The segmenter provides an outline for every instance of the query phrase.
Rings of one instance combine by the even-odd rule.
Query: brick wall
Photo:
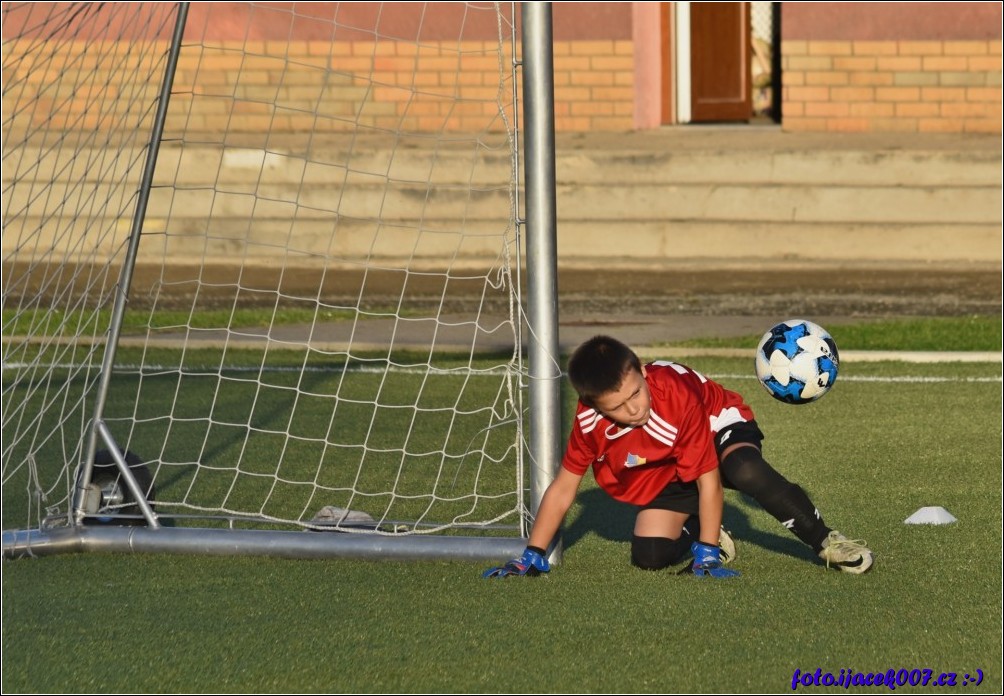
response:
[[[337,11],[356,13],[331,41],[333,15],[313,19],[281,9],[290,2],[249,7],[239,3],[196,3],[190,21],[193,34],[186,42],[176,82],[168,131],[293,132],[338,132],[360,127],[419,132],[503,130],[506,124],[499,111],[512,115],[511,41],[503,41],[500,56],[495,11],[478,12],[476,31],[466,31],[469,19],[457,3],[431,3],[428,10],[442,21],[422,22],[422,37],[396,41],[415,25],[412,5],[399,5],[386,26],[374,3],[349,3]],[[786,3],[782,10],[783,128],[794,131],[1002,132],[1000,3]],[[127,120],[111,118],[156,95],[166,45],[135,36],[117,45],[90,40],[87,56],[79,60],[82,43],[58,42],[57,55],[49,61],[35,39],[4,41],[4,82],[15,86],[4,95],[4,110],[37,127],[77,130],[122,128]],[[554,75],[556,128],[560,132],[630,131],[636,126],[637,89],[653,90],[655,83],[636,82],[636,59],[654,61],[632,41],[632,13],[628,3],[569,3],[555,5]],[[332,13],[338,3],[318,3],[310,7]],[[378,28],[391,34],[378,41],[367,40]],[[92,29],[105,37],[107,28],[99,21]],[[40,69],[32,63],[45,57],[49,63]],[[17,30],[8,17],[5,33]],[[13,57],[27,50],[25,61]]]
[[[633,128],[634,101],[634,43],[628,40],[606,41],[555,41],[554,50],[555,128],[561,132],[625,131]]]
[[[188,131],[274,132],[341,132],[357,127],[424,132],[501,130],[500,107],[512,114],[511,55],[500,55],[497,45],[477,41],[451,45],[396,42],[231,42],[182,53],[172,105],[189,114]]]
[[[205,45],[189,45],[183,49],[175,78],[167,136],[182,128],[189,132],[341,132],[361,127],[419,132],[462,132],[501,131],[506,125],[498,113],[502,107],[511,119],[513,95],[510,46],[500,51],[496,42],[426,42],[226,41]],[[120,127],[122,120],[114,117],[156,97],[167,44],[110,43],[96,52],[94,43],[62,43],[43,69],[33,69],[32,62],[6,59],[20,50],[17,41],[4,45],[5,65],[18,65],[17,81],[24,88],[5,96],[3,108],[14,110],[39,98],[44,106],[22,111],[35,119],[31,126],[76,130]],[[633,44],[628,40],[556,42],[554,46],[556,128],[560,131],[623,131],[632,128],[634,87]],[[150,76],[132,85],[139,73]]]
[[[1001,78],[1002,60],[1000,40],[977,40],[953,41],[785,40],[782,44],[783,92],[783,127],[791,131],[838,131],[979,132],[988,133],[1001,132],[1002,104]]]

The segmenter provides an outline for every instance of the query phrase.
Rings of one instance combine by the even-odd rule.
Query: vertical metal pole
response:
[[[528,357],[530,410],[531,512],[535,515],[544,492],[554,477],[560,464],[561,442],[561,417],[560,386],[562,374],[558,340],[556,180],[555,165],[553,47],[552,38],[552,5],[546,2],[522,2],[522,39],[525,170],[527,244],[526,249],[528,304]],[[560,559],[560,545],[552,556],[552,560]]]
[[[77,481],[73,506],[73,524],[79,524],[84,512],[85,486],[91,481],[93,462],[107,398],[116,352],[147,208],[169,104],[170,95],[175,75],[190,2],[178,3],[178,11],[148,148],[148,152],[132,222],[129,241],[118,284],[98,383],[94,413],[91,423],[85,455]],[[121,473],[131,489],[138,490],[135,479],[127,467],[120,465]],[[147,521],[153,526],[157,526],[156,520],[150,516]]]
[[[780,2],[771,2],[771,9],[771,108],[771,117],[774,122],[780,124],[782,120],[783,87],[782,83],[783,75],[781,55],[781,47],[782,37],[781,28],[782,14]]]

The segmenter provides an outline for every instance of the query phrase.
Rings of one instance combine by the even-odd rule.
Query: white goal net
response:
[[[486,3],[4,3],[3,10],[3,517],[5,528],[145,524],[150,521],[117,460],[124,460],[159,521],[182,527],[328,529],[396,536],[478,529],[524,534],[523,406],[515,57],[514,6]],[[170,75],[168,109],[158,122],[164,76]],[[148,191],[142,182],[153,151],[156,164]],[[101,366],[112,355],[110,376]]]

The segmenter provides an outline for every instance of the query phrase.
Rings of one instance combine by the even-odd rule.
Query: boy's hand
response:
[[[721,560],[719,547],[698,542],[694,542],[690,548],[694,558],[693,564],[689,570],[696,576],[700,577],[727,578],[740,576],[740,572],[723,567]]]
[[[538,551],[527,548],[519,558],[511,560],[501,566],[491,568],[483,573],[482,578],[506,577],[511,575],[535,577],[550,570],[549,562]]]

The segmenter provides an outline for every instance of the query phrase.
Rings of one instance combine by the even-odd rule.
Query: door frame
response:
[[[671,2],[675,16],[673,23],[672,39],[673,43],[673,66],[669,74],[673,84],[675,109],[673,123],[686,124],[691,122],[692,115],[691,106],[691,47],[690,2]]]

